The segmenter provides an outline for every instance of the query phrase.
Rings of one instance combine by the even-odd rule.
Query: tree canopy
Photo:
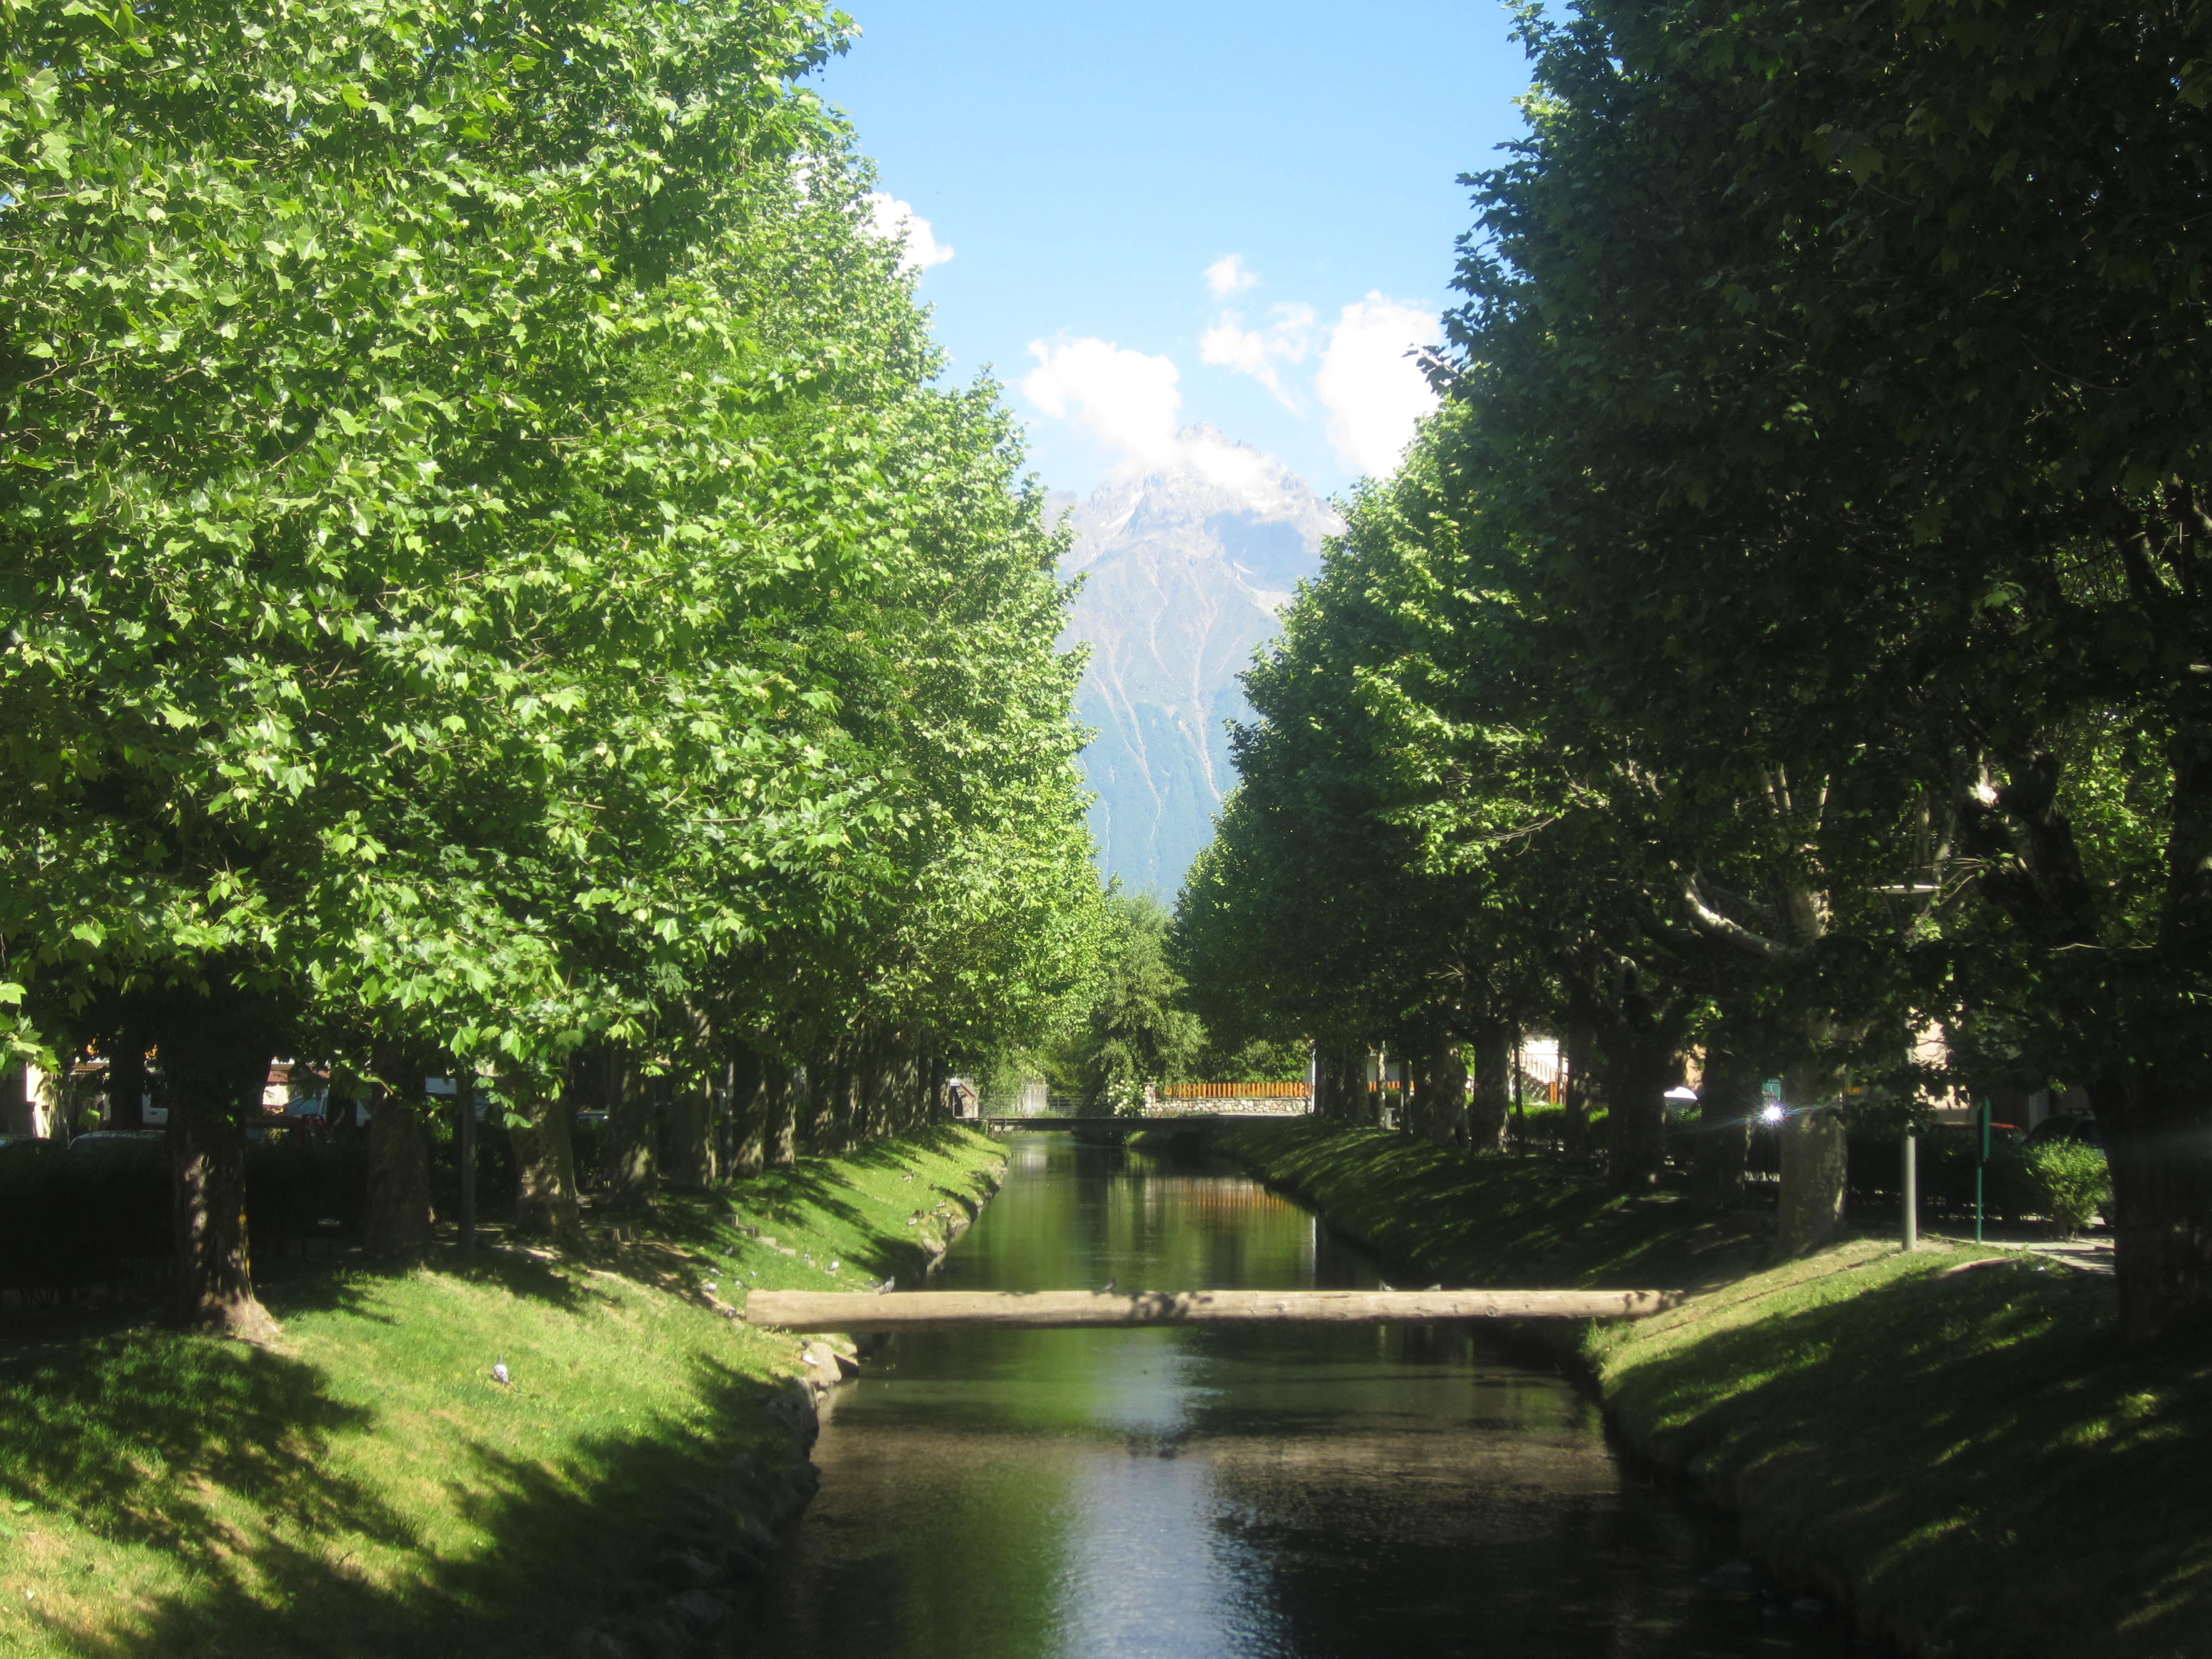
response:
[[[581,1046],[638,1042],[705,1077],[735,1051],[783,1066],[935,1066],[1050,1018],[1090,975],[1098,918],[1067,708],[1080,662],[1054,652],[1067,597],[1012,422],[989,384],[948,390],[895,246],[872,234],[852,136],[799,82],[850,36],[842,15],[807,6],[593,0],[336,5],[243,0],[178,9],[9,7],[0,19],[0,785],[9,801],[0,886],[10,1042],[48,1054],[126,1028],[158,1044],[188,1116],[234,1117],[240,1072],[279,1047],[343,1057],[368,1073],[379,1048],[483,1070],[520,1109],[558,1088]],[[185,1076],[211,1031],[204,1088]]]
[[[2206,917],[2212,904],[2212,616],[2205,604],[2205,108],[2210,11],[2189,4],[2092,10],[1915,0],[1856,8],[1584,0],[1562,20],[1522,13],[1536,74],[1527,137],[1480,176],[1437,381],[1447,399],[1398,474],[1354,497],[1349,526],[1250,683],[1261,723],[1239,740],[1243,782],[1182,902],[1182,948],[1200,996],[1271,1029],[1334,1013],[1346,1036],[1408,1043],[1420,1018],[1468,1037],[1467,985],[1478,979],[1533,1019],[1594,1043],[1606,1078],[1616,1175],[1640,1176],[1668,1053],[1696,1042],[1713,1072],[1789,1074],[1796,1113],[1784,1140],[1785,1246],[1816,1242],[1840,1212],[1845,1083],[2086,1088],[2112,1147],[2124,1301],[2138,1334],[2203,1318],[2212,1305],[2212,1078]],[[1948,1071],[1927,1066],[1929,1036],[1946,1040]]]

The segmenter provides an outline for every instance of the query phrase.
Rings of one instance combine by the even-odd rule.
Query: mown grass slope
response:
[[[1742,1515],[1747,1540],[1785,1571],[1819,1579],[1851,1600],[1863,1625],[1930,1652],[2025,1659],[2179,1659],[2212,1653],[2212,1351],[2201,1340],[2135,1352],[2119,1343],[2111,1283],[2021,1252],[1941,1245],[1908,1256],[1882,1240],[1856,1238],[1798,1262],[1769,1264],[1755,1227],[1698,1218],[1680,1202],[1621,1200],[1540,1161],[1465,1159],[1377,1132],[1291,1124],[1224,1130],[1217,1144],[1383,1255],[1456,1285],[1681,1286],[1695,1292],[1681,1308],[1650,1320],[1589,1328],[1580,1345],[1614,1419],[1636,1449],[1661,1465],[1694,1473]]]
[[[763,1409],[776,1380],[796,1372],[798,1343],[781,1333],[752,1331],[720,1310],[752,1286],[848,1288],[919,1268],[956,1217],[981,1200],[1001,1155],[985,1136],[949,1127],[842,1158],[805,1160],[714,1194],[672,1198],[574,1254],[496,1246],[402,1275],[301,1271],[264,1287],[284,1335],[269,1349],[142,1327],[103,1334],[0,1332],[0,1652],[11,1656],[500,1656],[563,1651],[575,1627],[667,1595],[654,1571],[690,1537],[710,1537],[757,1503],[798,1454]],[[512,1385],[489,1375],[503,1358]]]

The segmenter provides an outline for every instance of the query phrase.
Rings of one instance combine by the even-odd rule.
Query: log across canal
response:
[[[1085,1291],[939,1291],[857,1293],[761,1291],[750,1292],[744,1314],[747,1323],[799,1331],[874,1332],[938,1325],[1048,1327],[1180,1325],[1218,1322],[1370,1323],[1534,1318],[1637,1318],[1657,1313],[1680,1303],[1683,1292],[1660,1291],[1523,1291],[1520,1290],[1141,1291],[1132,1294]]]

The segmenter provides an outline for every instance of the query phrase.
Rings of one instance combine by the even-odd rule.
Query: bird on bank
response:
[[[492,1379],[501,1386],[509,1386],[511,1382],[510,1374],[502,1357],[496,1361],[491,1371]]]
[[[1103,1289],[1102,1294],[1115,1294],[1118,1288],[1118,1278],[1109,1279]]]

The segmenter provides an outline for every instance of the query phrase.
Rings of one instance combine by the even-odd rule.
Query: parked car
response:
[[[165,1138],[162,1131],[142,1129],[138,1130],[94,1130],[76,1136],[69,1142],[70,1152],[96,1152],[137,1144],[162,1141]]]

